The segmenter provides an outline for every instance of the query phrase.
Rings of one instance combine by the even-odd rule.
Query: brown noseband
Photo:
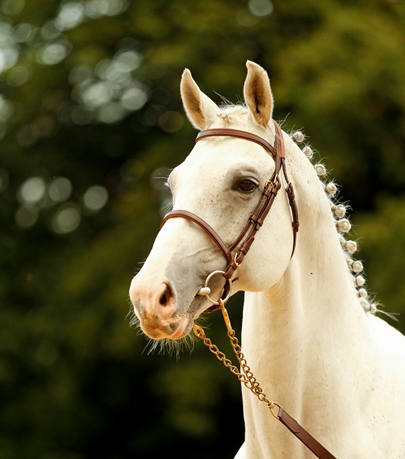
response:
[[[185,210],[174,210],[166,214],[162,221],[161,228],[168,219],[180,217],[185,218],[199,225],[210,237],[224,255],[228,262],[224,275],[228,286],[234,272],[242,262],[249,250],[255,238],[256,234],[262,225],[272,206],[281,184],[279,174],[282,169],[287,185],[285,189],[291,211],[293,234],[293,246],[291,256],[292,257],[295,250],[297,233],[299,228],[298,214],[293,187],[287,176],[285,158],[285,150],[283,136],[281,129],[277,123],[273,120],[276,132],[274,147],[259,136],[249,132],[238,130],[225,128],[221,129],[211,129],[200,132],[196,138],[196,142],[208,137],[217,136],[222,136],[235,137],[255,142],[260,145],[273,156],[275,163],[275,169],[272,176],[265,185],[262,195],[256,208],[249,218],[247,224],[232,245],[228,247],[212,227],[202,219],[195,214]],[[239,245],[239,248],[234,256],[233,252]]]

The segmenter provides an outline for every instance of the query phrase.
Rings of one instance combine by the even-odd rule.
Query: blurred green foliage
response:
[[[404,265],[405,171],[405,12],[403,0],[306,1],[292,0],[170,0],[0,0],[0,8],[0,394],[0,457],[6,459],[105,459],[148,458],[173,452],[178,457],[232,458],[244,438],[239,384],[199,343],[179,358],[148,353],[148,341],[130,324],[128,288],[133,275],[150,250],[167,198],[160,177],[184,158],[192,146],[195,133],[183,115],[178,90],[181,71],[188,66],[203,90],[220,103],[220,94],[234,102],[241,99],[246,59],[254,60],[268,69],[276,102],[275,118],[283,121],[286,131],[303,126],[312,144],[343,188],[341,196],[350,201],[354,209],[355,237],[359,236],[371,289],[388,312],[405,312],[405,288],[400,276]],[[216,343],[227,350],[226,338],[220,319],[212,315],[210,331]],[[231,302],[235,325],[240,325],[241,297]],[[404,318],[399,318],[398,328],[405,332]]]

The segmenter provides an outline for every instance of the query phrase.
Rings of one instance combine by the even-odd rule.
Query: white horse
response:
[[[236,270],[227,282],[221,275],[213,275],[205,292],[202,288],[208,275],[216,270],[225,271],[229,264],[219,243],[193,219],[176,217],[166,220],[143,267],[131,283],[130,296],[143,331],[154,340],[178,340],[189,334],[197,317],[213,304],[207,298],[219,298],[225,284],[233,286],[231,292],[245,291],[242,332],[242,347],[248,363],[267,396],[281,404],[328,450],[339,459],[381,459],[405,457],[405,337],[374,314],[376,307],[367,300],[363,276],[357,276],[362,264],[351,259],[356,244],[343,238],[350,225],[344,217],[344,207],[333,203],[328,193],[334,193],[334,184],[326,185],[317,177],[325,172],[322,165],[312,165],[306,154],[310,148],[300,149],[291,137],[279,131],[284,142],[287,171],[295,191],[300,225],[293,257],[293,234],[288,196],[283,189],[288,186],[281,171],[278,178],[283,184],[269,213],[242,263],[233,263]],[[276,166],[272,155],[260,144],[245,138],[232,137],[228,134],[204,138],[198,142],[184,162],[173,170],[168,180],[173,197],[173,210],[185,210],[201,218],[228,247],[235,241],[256,208],[264,189]],[[199,89],[188,70],[184,71],[181,83],[181,95],[187,115],[198,130],[231,128],[253,134],[273,145],[277,142],[276,127],[272,120],[273,99],[267,74],[259,65],[247,62],[248,72],[244,87],[245,106],[219,107]],[[270,414],[267,406],[242,386],[246,439],[237,455],[237,459],[310,458],[314,455]],[[240,255],[240,244],[231,250],[232,260]]]

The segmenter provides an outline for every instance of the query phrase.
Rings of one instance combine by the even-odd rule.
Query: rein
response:
[[[279,190],[281,188],[280,173],[282,171],[287,184],[285,190],[291,212],[293,235],[293,245],[291,258],[294,254],[299,226],[298,213],[293,186],[288,179],[286,170],[284,141],[281,129],[273,119],[276,133],[274,146],[259,136],[249,132],[227,128],[219,129],[210,129],[200,132],[197,137],[196,142],[212,136],[222,136],[235,137],[255,142],[261,146],[272,155],[275,161],[275,169],[272,176],[266,183],[257,207],[250,216],[244,228],[234,242],[228,247],[222,239],[210,225],[194,213],[184,210],[174,210],[166,214],[161,223],[161,228],[168,219],[181,217],[191,221],[200,226],[213,241],[225,257],[228,263],[225,271],[218,270],[211,273],[198,293],[206,297],[214,305],[206,310],[211,312],[217,309],[221,309],[230,342],[236,357],[240,365],[241,371],[206,336],[204,330],[194,323],[193,331],[196,336],[201,339],[213,354],[261,401],[267,405],[272,415],[286,427],[310,450],[320,459],[337,459],[329,452],[292,417],[287,413],[279,403],[269,400],[263,391],[248,365],[231,324],[225,305],[231,294],[231,280],[234,273],[243,261],[272,206]],[[226,281],[219,301],[212,300],[210,296],[211,291],[208,285],[211,278],[217,274],[222,275]]]

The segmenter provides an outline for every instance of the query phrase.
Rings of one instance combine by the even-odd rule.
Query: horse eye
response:
[[[249,179],[244,179],[240,181],[237,186],[238,190],[245,192],[250,192],[254,191],[257,187],[259,185],[253,181]]]

